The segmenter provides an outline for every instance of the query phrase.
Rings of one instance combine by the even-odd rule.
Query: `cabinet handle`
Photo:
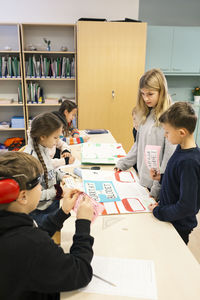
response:
[[[181,69],[177,68],[173,68],[173,71],[181,71]]]
[[[115,91],[113,89],[112,91],[112,96],[113,100],[115,96]]]

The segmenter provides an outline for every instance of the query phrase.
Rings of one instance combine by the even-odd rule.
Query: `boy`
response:
[[[76,230],[71,248],[69,253],[65,254],[61,247],[57,246],[50,237],[56,230],[60,230],[64,221],[70,216],[70,211],[73,207],[79,193],[77,190],[70,190],[67,195],[64,195],[62,207],[50,215],[44,220],[41,228],[38,228],[28,214],[37,207],[40,197],[41,192],[40,179],[42,168],[38,160],[29,154],[21,152],[8,152],[0,156],[0,264],[1,268],[0,277],[0,299],[5,300],[55,300],[59,299],[59,292],[73,290],[86,286],[92,278],[92,269],[90,263],[92,259],[93,255],[92,247],[93,243],[93,238],[89,235],[91,220],[93,216],[93,209],[89,199],[86,197],[81,203],[77,211]]]
[[[193,109],[188,103],[182,102],[177,102],[170,107],[167,111],[160,116],[159,120],[162,124],[165,131],[166,138],[173,144],[178,144],[178,145],[174,153],[169,160],[164,174],[162,180],[162,185],[159,197],[159,203],[149,205],[149,208],[153,213],[155,217],[162,221],[166,221],[171,222],[186,244],[188,244],[189,239],[189,235],[193,229],[197,224],[196,214],[198,213],[200,206],[200,148],[196,145],[193,134],[195,129],[197,118]],[[151,170],[151,175],[154,180],[160,180],[161,175]]]

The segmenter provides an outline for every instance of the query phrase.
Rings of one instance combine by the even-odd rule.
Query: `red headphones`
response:
[[[18,182],[12,178],[0,177],[0,204],[13,202],[14,201],[18,198],[20,192],[20,188]]]

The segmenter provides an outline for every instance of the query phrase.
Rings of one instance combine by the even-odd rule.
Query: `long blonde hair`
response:
[[[145,88],[146,89],[156,91],[160,92],[159,93],[159,99],[154,111],[155,122],[156,126],[159,126],[159,118],[162,114],[162,113],[166,111],[171,104],[171,99],[168,93],[168,88],[166,79],[164,75],[160,69],[152,69],[148,71],[140,78],[139,86],[138,97],[136,108],[138,113],[139,123],[144,123],[150,112],[150,108],[148,107],[143,99],[141,92],[141,89]]]

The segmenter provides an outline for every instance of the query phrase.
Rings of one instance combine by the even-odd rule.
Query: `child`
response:
[[[158,121],[161,114],[170,106],[171,102],[167,90],[167,82],[162,72],[158,69],[153,69],[148,71],[141,77],[139,85],[138,101],[136,106],[137,112],[137,116],[140,125],[138,129],[136,141],[126,157],[119,160],[115,168],[116,171],[124,170],[128,169],[137,163],[137,167],[141,185],[150,189],[150,195],[157,198],[160,189],[160,185],[157,181],[153,181],[149,175],[149,171],[145,163],[144,156],[146,145],[156,145],[161,146],[160,157],[161,173],[164,173],[165,168],[168,160],[176,148],[167,142],[164,136],[164,131]]]
[[[62,207],[47,217],[41,228],[36,227],[29,213],[36,208],[40,198],[41,188],[39,183],[42,170],[41,165],[37,159],[27,153],[19,152],[8,152],[0,156],[0,246],[0,264],[1,268],[0,277],[1,286],[0,291],[0,299],[5,300],[59,300],[59,292],[74,290],[83,287],[89,283],[92,277],[92,269],[90,264],[93,256],[92,246],[93,244],[93,239],[90,235],[90,225],[93,214],[93,210],[89,198],[85,198],[78,208],[76,224],[76,231],[73,238],[73,243],[69,253],[64,253],[63,249],[54,243],[50,237],[56,231],[61,229],[65,220],[70,217],[70,211],[74,205],[78,195],[77,191],[72,190],[64,197]]]
[[[58,117],[59,117],[63,124],[63,129],[64,141],[66,141],[68,145],[78,144],[80,143],[87,142],[88,138],[89,139],[86,135],[85,137],[80,137],[79,131],[73,127],[72,121],[73,121],[77,114],[77,105],[72,101],[68,100],[64,100],[61,105],[59,111],[54,111],[53,113]]]
[[[31,125],[30,135],[28,140],[28,144],[25,149],[24,152],[28,153],[39,159],[42,165],[44,172],[44,176],[42,176],[41,181],[42,190],[41,197],[37,209],[31,213],[32,217],[40,224],[41,220],[46,217],[47,214],[53,211],[58,208],[59,204],[59,200],[62,194],[62,189],[58,183],[61,181],[64,176],[64,174],[59,171],[54,169],[51,158],[49,154],[49,149],[56,145],[62,132],[62,123],[54,114],[50,113],[44,113],[46,114],[41,114],[35,117],[32,122]]]
[[[177,102],[170,107],[159,119],[162,124],[165,131],[165,135],[171,144],[179,144],[176,149],[176,150],[168,162],[165,172],[163,176],[161,189],[158,203],[150,205],[149,208],[153,213],[155,217],[162,221],[166,221],[171,222],[186,244],[189,242],[189,235],[193,229],[197,224],[196,214],[198,213],[200,206],[200,149],[195,143],[193,133],[195,129],[197,118],[193,109],[188,103],[182,102]],[[155,174],[155,172],[151,171],[152,177],[155,179],[160,180],[160,174]]]

